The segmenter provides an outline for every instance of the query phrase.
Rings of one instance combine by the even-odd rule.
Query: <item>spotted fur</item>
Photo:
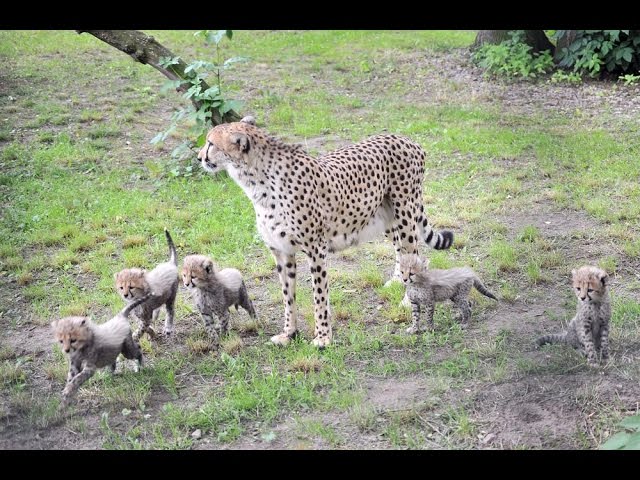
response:
[[[370,239],[383,232],[392,239],[396,252],[396,265],[394,277],[399,278],[399,258],[402,253],[417,253],[419,240],[423,240],[433,248],[442,249],[450,247],[454,238],[451,232],[434,233],[425,216],[422,201],[422,189],[425,153],[418,144],[405,137],[397,135],[379,135],[316,158],[309,155],[300,147],[286,144],[270,136],[251,123],[238,122],[216,126],[208,133],[206,143],[197,156],[207,171],[214,173],[224,169],[238,184],[253,203],[256,215],[257,229],[273,253],[282,288],[285,311],[284,331],[271,339],[275,344],[287,344],[297,330],[296,291],[296,251],[301,250],[307,256],[313,282],[315,329],[313,344],[321,348],[329,344],[332,339],[326,257],[329,252],[337,251]]]
[[[584,266],[576,270],[572,270],[572,283],[577,299],[577,313],[570,322],[566,330],[561,333],[542,336],[537,341],[538,346],[555,343],[563,343],[571,346],[587,356],[588,363],[593,366],[598,365],[598,354],[604,363],[609,357],[609,329],[611,314],[610,295],[608,289],[608,275],[604,270],[593,266]]]
[[[497,299],[483,284],[473,270],[469,267],[455,268],[444,270],[428,269],[428,262],[417,255],[406,254],[401,256],[400,267],[403,281],[407,288],[407,295],[410,301],[412,309],[412,326],[405,331],[411,334],[420,332],[425,330],[420,325],[421,306],[425,307],[428,327],[433,330],[434,326],[433,316],[436,302],[452,300],[461,313],[459,320],[463,328],[467,327],[471,314],[471,309],[468,297],[473,286],[482,294],[497,301]]]
[[[237,311],[239,305],[247,311],[251,318],[256,318],[255,310],[249,296],[241,274],[237,269],[229,268],[218,270],[213,262],[209,257],[202,255],[188,255],[184,260],[181,274],[184,285],[192,291],[195,304],[203,319],[207,332],[214,342],[218,344],[220,336],[227,333],[229,328],[229,307],[234,305]]]
[[[81,385],[93,375],[97,369],[109,366],[115,371],[117,358],[121,352],[127,359],[136,359],[141,367],[143,363],[143,356],[139,343],[133,339],[127,316],[132,310],[149,299],[151,295],[146,295],[131,302],[117,315],[105,323],[96,324],[88,317],[66,317],[52,322],[51,325],[55,339],[69,359],[69,368],[66,385],[62,393],[63,398],[62,406],[66,406]]]
[[[160,264],[150,271],[138,268],[131,268],[120,271],[115,276],[117,291],[125,301],[130,302],[147,294],[151,295],[149,300],[134,310],[133,314],[138,322],[138,328],[132,337],[137,341],[146,331],[151,337],[155,337],[155,332],[152,327],[152,323],[157,319],[161,306],[166,305],[166,316],[163,334],[170,335],[173,331],[174,322],[175,302],[179,283],[177,263],[177,251],[169,233],[165,228],[165,235],[168,243],[170,256],[169,261]]]

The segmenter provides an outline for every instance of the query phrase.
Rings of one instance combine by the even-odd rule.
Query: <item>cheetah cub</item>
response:
[[[147,294],[151,294],[149,301],[141,305],[133,311],[133,315],[137,318],[139,326],[133,337],[137,341],[146,331],[152,339],[156,335],[151,325],[157,318],[162,305],[166,305],[166,316],[163,334],[170,335],[173,331],[175,302],[179,284],[176,249],[169,232],[165,228],[165,235],[168,243],[170,256],[169,261],[160,264],[150,271],[137,268],[124,269],[115,275],[117,290],[125,301],[130,302]]]
[[[558,343],[568,344],[587,356],[589,365],[596,366],[598,352],[603,362],[609,358],[609,327],[611,316],[610,296],[608,289],[608,274],[603,270],[593,266],[582,266],[581,268],[572,270],[572,281],[575,293],[578,299],[577,306],[577,313],[570,322],[566,330],[561,333],[542,336],[536,342],[539,347],[545,344]]]
[[[400,269],[403,281],[406,286],[406,292],[412,306],[412,326],[407,329],[407,333],[412,334],[424,331],[420,326],[420,306],[424,305],[426,312],[428,326],[433,331],[435,303],[451,299],[461,312],[460,322],[465,329],[471,315],[471,311],[468,296],[473,286],[482,294],[497,301],[497,299],[483,284],[473,270],[469,267],[455,268],[444,270],[428,270],[428,260],[424,260],[415,254],[403,254],[400,259]]]
[[[185,257],[182,269],[182,277],[184,285],[192,291],[195,303],[204,321],[207,332],[216,344],[220,336],[228,332],[229,324],[229,307],[233,305],[237,310],[239,306],[243,307],[249,314],[251,318],[256,318],[255,309],[248,295],[246,287],[241,274],[237,269],[227,268],[218,271],[211,258],[203,255],[190,255]]]
[[[55,338],[69,358],[69,368],[66,385],[62,393],[62,407],[66,406],[81,385],[93,375],[98,368],[109,366],[115,371],[117,358],[121,352],[127,359],[137,360],[140,368],[143,364],[143,356],[139,343],[133,340],[129,323],[128,316],[131,311],[149,299],[151,295],[147,295],[131,302],[113,318],[103,324],[96,324],[87,317],[67,317],[53,321],[51,325]]]

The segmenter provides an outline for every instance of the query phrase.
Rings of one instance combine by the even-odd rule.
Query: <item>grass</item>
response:
[[[558,348],[533,353],[529,341],[547,327],[557,326],[574,307],[568,280],[571,269],[585,263],[598,264],[611,274],[614,293],[612,340],[614,362],[606,377],[632,390],[637,373],[631,348],[639,339],[636,263],[640,255],[640,200],[637,127],[602,108],[593,117],[546,111],[535,100],[526,114],[515,104],[493,98],[480,78],[471,92],[464,68],[454,76],[441,63],[474,41],[473,31],[236,31],[232,42],[222,42],[223,57],[244,56],[250,60],[224,72],[223,87],[229,96],[245,100],[242,112],[252,113],[270,133],[322,153],[343,141],[355,141],[384,131],[407,135],[426,149],[423,201],[428,219],[437,229],[451,228],[457,237],[452,250],[421,250],[435,269],[469,265],[500,298],[498,303],[475,297],[470,329],[462,330],[449,303],[436,306],[435,331],[413,336],[403,333],[410,320],[409,310],[399,305],[405,291],[400,283],[383,286],[393,269],[394,250],[390,242],[380,239],[328,257],[335,344],[320,353],[308,344],[313,328],[313,302],[308,274],[299,274],[298,305],[301,338],[281,350],[270,345],[269,337],[282,329],[282,300],[273,262],[256,229],[254,210],[240,188],[227,175],[207,176],[190,159],[177,163],[169,154],[184,134],[178,131],[159,146],[148,141],[167,126],[170,112],[188,103],[172,91],[159,93],[164,78],[88,35],[62,31],[0,31],[0,55],[8,66],[7,81],[16,101],[0,100],[4,123],[0,131],[0,198],[5,206],[0,217],[0,315],[12,339],[24,336],[45,353],[28,357],[9,340],[0,352],[1,413],[23,428],[54,428],[63,437],[69,424],[90,442],[94,424],[102,447],[118,449],[193,448],[192,430],[200,428],[212,448],[251,444],[254,431],[277,432],[277,446],[301,440],[329,448],[347,448],[371,436],[374,448],[484,448],[476,441],[488,417],[480,392],[537,375],[553,374],[557,380],[588,374],[577,354]],[[66,360],[50,348],[45,330],[55,315],[92,315],[98,322],[108,318],[123,305],[114,290],[113,274],[127,267],[151,268],[168,258],[163,229],[169,227],[181,258],[194,252],[212,256],[218,264],[241,269],[262,324],[242,317],[217,349],[209,342],[189,298],[179,292],[175,339],[165,342],[142,341],[148,365],[137,375],[127,367],[117,376],[102,371],[81,388],[75,416],[57,426],[54,412],[66,376]],[[569,421],[587,423],[583,438],[548,438],[546,446],[594,448],[619,421],[611,410],[581,411]],[[424,386],[438,401],[426,407],[417,398],[391,387],[391,394],[409,405],[373,408],[370,398],[379,382],[406,383]],[[184,58],[207,58],[211,50],[185,31],[148,32]],[[612,397],[573,391],[594,406],[606,404]],[[574,386],[557,381],[547,393],[563,399]],[[517,445],[536,448],[529,437]]]

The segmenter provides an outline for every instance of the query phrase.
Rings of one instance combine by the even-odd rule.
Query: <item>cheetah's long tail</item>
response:
[[[566,332],[559,334],[551,334],[545,335],[537,339],[536,342],[537,346],[540,347],[546,344],[561,343],[566,343]]]
[[[148,300],[153,294],[149,293],[144,296],[134,300],[126,305],[120,312],[118,316],[126,319],[130,313],[134,309]]]
[[[474,279],[474,286],[478,291],[484,295],[497,301],[498,299],[495,295],[490,292],[478,278]]]
[[[450,248],[454,240],[454,236],[453,232],[446,230],[435,232],[429,223],[424,213],[424,208],[421,204],[420,209],[420,213],[417,220],[419,229],[422,233],[423,240],[431,247],[437,250],[447,249]]]
[[[177,266],[178,265],[177,260],[177,253],[175,245],[170,235],[168,230],[165,228],[164,230],[167,241],[169,247],[170,255],[170,260],[173,264]]]

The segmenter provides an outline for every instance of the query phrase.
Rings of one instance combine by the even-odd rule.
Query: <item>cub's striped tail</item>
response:
[[[240,300],[239,301],[239,305],[243,307],[247,311],[251,318],[256,318],[256,313],[253,305],[249,297],[244,280],[242,282],[239,293]],[[237,305],[236,308],[237,310]]]
[[[474,279],[474,286],[478,291],[484,295],[497,301],[498,300],[484,285],[478,278]]]
[[[418,228],[422,235],[423,240],[431,247],[437,250],[447,249],[450,248],[454,240],[454,235],[452,231],[445,230],[436,233],[429,224],[424,212],[424,208],[421,204],[420,209],[420,213],[417,220]]]
[[[153,294],[150,293],[142,297],[136,299],[126,305],[121,311],[118,316],[126,319],[129,315],[131,311],[148,300]]]
[[[537,339],[536,342],[537,346],[540,347],[546,344],[561,343],[566,343],[566,332],[559,334],[553,334],[545,335]]]
[[[167,241],[169,247],[170,255],[170,260],[173,264],[177,266],[178,265],[177,260],[177,255],[176,248],[170,235],[168,230],[165,228],[164,230]]]

